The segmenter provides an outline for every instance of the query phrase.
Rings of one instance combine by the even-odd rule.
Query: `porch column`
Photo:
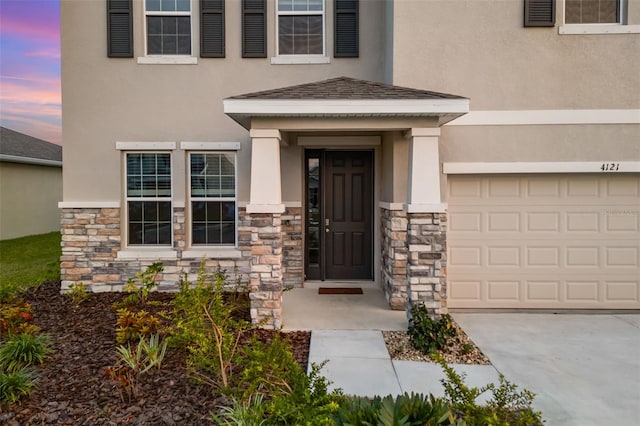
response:
[[[283,287],[282,264],[282,232],[281,215],[286,210],[281,198],[280,147],[280,132],[276,129],[253,129],[249,132],[252,139],[252,151],[250,201],[246,208],[248,221],[251,231],[251,262],[250,285],[251,315],[252,321],[266,328],[279,329],[282,324],[282,293]]]
[[[406,272],[407,276],[407,315],[411,321],[411,310],[414,304],[423,304],[435,319],[446,312],[446,206],[441,199],[440,185],[439,128],[412,128],[406,134],[410,144],[408,169],[409,170],[407,204],[403,207],[407,214],[407,241],[408,255]]]

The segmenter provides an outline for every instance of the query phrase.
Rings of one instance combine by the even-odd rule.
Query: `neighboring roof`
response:
[[[58,166],[62,166],[62,146],[51,143],[4,127],[0,127],[0,161],[16,162],[45,165]]]
[[[459,96],[344,77],[340,77],[327,80],[240,95],[224,99],[224,112],[248,130],[251,126],[251,119],[255,117],[432,117],[437,117],[440,125],[466,114],[469,110],[469,99]]]
[[[256,92],[231,97],[226,99],[272,99],[324,100],[335,99],[381,100],[402,99],[422,100],[427,99],[465,99],[464,97],[442,93],[385,84],[377,82],[356,79],[348,77],[339,77],[327,80],[275,89]]]

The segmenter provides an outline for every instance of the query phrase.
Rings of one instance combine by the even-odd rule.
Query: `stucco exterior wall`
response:
[[[144,55],[143,5],[141,0],[134,0],[134,58],[108,58],[106,54],[106,10],[104,2],[84,1],[66,1],[61,4],[61,25],[63,100],[63,135],[65,143],[65,201],[121,201],[122,181],[121,155],[115,148],[116,141],[240,141],[243,145],[238,154],[238,201],[249,201],[249,171],[251,155],[248,132],[223,113],[222,99],[236,95],[344,75],[368,80],[383,80],[383,52],[379,47],[382,43],[385,6],[383,2],[363,2],[360,7],[360,58],[330,58],[331,64],[295,65],[272,65],[270,59],[275,53],[275,0],[267,2],[268,58],[241,58],[241,1],[226,1],[226,59],[198,58],[198,65],[155,65],[138,64],[136,58]],[[184,200],[186,184],[183,171],[186,161],[185,154],[176,150],[173,157],[174,173],[174,201]],[[326,1],[326,48],[328,57],[333,53],[333,2]],[[195,12],[192,17],[194,57],[199,55],[199,17]],[[198,2],[193,0],[194,11]]]
[[[0,240],[10,239],[24,236],[41,234],[60,230],[60,214],[57,203],[62,199],[62,169],[58,167],[43,166],[5,162],[0,162]]]

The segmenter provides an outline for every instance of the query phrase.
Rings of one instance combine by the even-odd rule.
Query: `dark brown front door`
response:
[[[372,279],[372,263],[373,249],[372,238],[373,216],[373,153],[369,151],[313,151],[307,160],[307,197],[308,203],[307,216],[307,278],[335,280],[346,279]]]

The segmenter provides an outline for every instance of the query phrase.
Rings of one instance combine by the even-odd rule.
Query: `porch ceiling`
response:
[[[396,86],[345,77],[341,77],[328,80],[247,94],[228,98],[223,101],[225,113],[245,128],[251,129],[251,119],[260,117],[281,118],[348,118],[352,117],[365,118],[397,117],[423,119],[427,117],[437,117],[439,126],[461,116],[469,111],[469,99],[453,95]]]

